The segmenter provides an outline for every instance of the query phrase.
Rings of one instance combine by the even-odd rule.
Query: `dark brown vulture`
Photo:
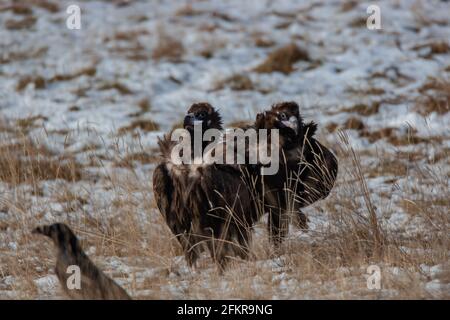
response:
[[[76,236],[67,225],[60,223],[42,226],[33,229],[32,233],[45,235],[54,241],[57,251],[57,260],[55,270],[56,274],[65,293],[72,299],[101,300],[127,300],[131,299],[124,289],[101,271],[96,266],[83,251]],[[69,266],[78,266],[81,275],[79,288],[69,288],[67,281],[74,271],[68,270]]]
[[[211,257],[222,271],[228,261],[234,256],[248,258],[252,224],[257,218],[250,192],[241,178],[241,172],[235,167],[226,165],[208,164],[175,164],[171,158],[171,153],[175,144],[167,134],[158,143],[163,157],[153,174],[153,190],[157,205],[168,226],[181,245],[188,264],[193,266],[204,248],[208,249]],[[201,122],[202,133],[211,128],[222,130],[222,121],[218,112],[209,103],[196,103],[191,106],[184,120],[184,127],[189,133],[193,144],[194,123]],[[208,142],[202,144],[203,149],[207,146]]]
[[[307,219],[300,209],[328,196],[336,179],[338,167],[337,160],[333,153],[314,138],[318,126],[313,121],[305,124],[299,112],[299,106],[294,102],[282,102],[272,106],[270,110],[259,114],[254,125],[256,129],[278,129],[280,138],[280,168],[277,174],[270,176],[260,176],[261,183],[257,183],[260,195],[264,197],[264,203],[269,213],[268,226],[271,240],[277,246],[285,236],[288,230],[289,214],[293,213],[293,217],[301,228],[307,229]]]

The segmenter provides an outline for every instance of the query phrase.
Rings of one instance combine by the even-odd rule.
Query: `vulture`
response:
[[[315,122],[304,123],[299,111],[299,106],[294,102],[283,102],[272,105],[270,110],[258,114],[254,126],[257,130],[262,129],[279,129],[280,165],[277,175],[258,176],[259,181],[256,185],[265,207],[269,213],[268,226],[271,241],[277,246],[280,244],[288,231],[289,219],[290,214],[301,228],[307,229],[307,218],[300,209],[327,197],[331,190],[336,179],[338,168],[337,159],[331,151],[314,138],[318,126]],[[258,171],[253,171],[251,175],[258,175]]]
[[[153,174],[153,190],[157,206],[169,228],[180,244],[187,262],[190,267],[194,266],[202,251],[208,250],[211,257],[221,273],[229,261],[235,257],[248,259],[252,225],[258,218],[251,192],[243,180],[239,168],[227,164],[206,163],[198,164],[174,162],[171,156],[172,150],[176,144],[168,134],[157,141],[162,157]],[[200,124],[202,136],[209,129],[222,130],[222,120],[218,111],[208,103],[195,103],[189,109],[185,117],[183,126],[191,139],[191,158],[194,158],[194,124]],[[202,152],[211,143],[207,141],[202,143]]]
[[[71,229],[66,224],[58,223],[54,223],[56,224],[40,226],[32,230],[32,234],[40,234],[49,237],[55,245],[57,250],[57,258],[55,272],[65,293],[72,299],[83,300],[127,300],[131,299],[127,292],[114,281],[103,273],[89,258],[83,251],[77,238]],[[79,288],[69,288],[68,283],[69,278],[73,273],[69,266],[75,266],[79,267],[81,279]]]

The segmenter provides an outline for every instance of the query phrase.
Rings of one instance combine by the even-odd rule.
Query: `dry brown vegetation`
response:
[[[419,90],[422,95],[416,102],[415,111],[425,116],[426,116],[433,112],[437,112],[439,114],[444,114],[450,111],[450,83],[448,80],[440,79],[431,79],[423,85]]]
[[[9,63],[13,61],[17,61],[40,58],[42,56],[47,53],[48,49],[48,47],[42,47],[34,50],[18,51],[8,52],[3,53],[0,57],[0,64],[5,64]]]
[[[412,48],[414,50],[419,50],[423,48],[427,48],[430,50],[422,57],[426,58],[431,58],[436,54],[445,54],[450,52],[450,47],[448,43],[444,41],[434,41],[436,42],[432,42],[425,44],[419,45]]]
[[[12,2],[13,3],[2,5],[0,7],[0,12],[6,11],[10,11],[18,15],[29,15],[33,13],[33,12],[32,8],[26,5],[20,3],[16,3]]]
[[[274,46],[275,44],[275,42],[274,41],[264,37],[261,35],[255,35],[254,37],[254,41],[256,46],[259,47],[265,48]]]
[[[281,47],[270,53],[268,57],[258,66],[253,70],[260,73],[268,73],[277,71],[283,73],[288,74],[293,71],[293,64],[301,60],[309,61],[309,57],[308,53],[304,49],[299,48],[296,44],[292,43],[285,46]]]
[[[10,124],[3,124],[3,130],[0,134],[2,141],[9,141],[0,145],[0,180],[15,185],[23,183],[27,183],[34,186],[37,182],[47,180],[61,179],[69,181],[77,181],[81,179],[83,174],[82,167],[72,157],[61,155],[56,155],[44,145],[38,143],[26,136],[27,130],[20,129],[16,129]],[[31,124],[36,118],[21,120],[28,123],[23,125],[28,129]],[[11,136],[16,137],[11,140]]]
[[[345,129],[358,130],[362,130],[366,127],[365,126],[363,122],[360,118],[355,117],[351,117],[347,119],[342,128]]]
[[[144,98],[138,102],[139,111],[130,114],[129,116],[132,117],[139,117],[148,112],[151,110],[151,104],[149,100],[150,99]]]
[[[196,9],[190,4],[186,4],[178,9],[175,13],[175,16],[181,17],[184,16],[190,16],[188,17],[203,15],[209,15],[212,17],[218,18],[229,22],[234,21],[235,19],[228,15],[221,12],[215,11],[209,11]]]
[[[448,264],[449,234],[448,197],[442,194],[431,198],[412,183],[402,189],[403,195],[397,205],[424,223],[422,232],[414,237],[388,228],[383,219],[392,213],[389,207],[375,202],[366,180],[375,177],[393,177],[392,183],[408,177],[421,177],[423,184],[445,185],[448,181],[436,175],[434,169],[424,176],[421,168],[411,162],[422,158],[421,154],[371,154],[354,151],[350,146],[347,135],[340,131],[341,143],[334,145],[340,162],[340,172],[335,188],[326,200],[315,204],[313,209],[326,217],[327,225],[315,230],[309,230],[311,241],[306,242],[300,239],[289,239],[284,244],[276,265],[269,267],[264,264],[271,259],[278,256],[268,244],[264,226],[257,224],[258,233],[252,246],[256,260],[242,262],[236,261],[223,276],[216,272],[208,258],[203,258],[196,273],[184,270],[174,257],[181,255],[181,251],[160,217],[150,191],[151,173],[143,177],[136,173],[140,165],[157,162],[155,150],[132,149],[124,154],[117,152],[113,155],[113,166],[131,174],[104,173],[94,178],[82,174],[83,167],[75,162],[65,166],[64,156],[54,154],[41,144],[31,141],[7,123],[1,125],[3,134],[20,139],[14,143],[3,145],[0,154],[0,181],[8,182],[16,193],[16,199],[7,197],[0,201],[1,211],[20,212],[8,227],[20,230],[11,240],[17,242],[19,248],[15,255],[1,254],[1,271],[3,276],[12,276],[18,279],[10,288],[20,292],[20,298],[33,298],[42,296],[34,280],[53,272],[54,256],[51,242],[29,236],[28,231],[40,222],[46,212],[33,209],[31,197],[50,196],[53,202],[60,204],[64,214],[61,219],[69,224],[80,237],[84,248],[96,248],[88,254],[105,271],[123,282],[126,289],[135,298],[193,298],[197,299],[228,298],[270,299],[275,295],[280,297],[361,298],[381,298],[390,296],[367,290],[365,277],[367,265],[378,264],[382,271],[382,287],[397,298],[441,298],[445,296],[432,296],[420,283],[427,280],[419,265]],[[97,192],[111,190],[114,198],[106,208],[91,192],[77,193],[71,186],[71,181],[85,181],[92,185],[103,181]],[[44,193],[38,181],[64,179],[67,183]],[[109,258],[131,267],[130,272],[110,272]],[[361,158],[374,157],[377,161],[371,166],[362,167]],[[297,284],[288,291],[279,290],[279,286],[286,281]],[[33,186],[31,193],[20,191],[20,183]],[[449,274],[440,273],[432,279],[445,279]],[[174,294],[168,286],[178,287],[182,293]],[[221,283],[227,283],[227,291],[219,290]],[[401,271],[402,277],[392,272],[393,267]],[[146,219],[139,218],[137,212],[145,212]],[[151,268],[152,272],[145,275],[141,272]],[[255,281],[258,281],[258,290],[253,290]],[[180,289],[187,284],[190,290]],[[385,201],[389,201],[390,194],[386,194]]]
[[[265,52],[260,64],[250,71],[246,60],[233,62],[233,74],[213,84],[212,98],[221,100],[228,89],[247,92],[229,92],[233,99],[242,94],[249,101],[261,101],[260,93],[274,92],[266,100],[278,98],[284,91],[278,91],[271,76],[256,74],[278,72],[288,75],[299,67],[303,72],[322,66],[327,68],[342,60],[348,66],[347,54],[360,58],[358,44],[374,49],[371,42],[338,42],[310,38],[319,21],[311,9],[324,4],[315,3],[298,10],[263,13],[264,32],[254,30],[253,22],[234,18],[231,11],[197,9],[197,3],[183,5],[168,17],[158,17],[166,27],[154,29],[151,15],[130,10],[131,15],[111,12],[119,20],[117,26],[98,29],[104,37],[104,46],[85,48],[86,44],[97,42],[91,37],[83,40],[79,50],[99,58],[84,68],[66,73],[54,73],[48,47],[20,37],[24,33],[36,33],[36,39],[43,38],[38,26],[61,25],[65,7],[55,0],[0,1],[1,27],[19,40],[0,53],[0,75],[16,84],[15,91],[2,102],[10,103],[33,87],[40,91],[26,93],[41,99],[53,99],[72,120],[84,116],[97,90],[116,90],[99,94],[119,105],[135,107],[122,119],[126,124],[107,138],[83,143],[84,136],[69,128],[45,129],[47,120],[53,124],[55,119],[43,111],[33,111],[33,115],[12,121],[0,121],[0,298],[29,299],[64,297],[60,290],[45,292],[41,281],[54,274],[55,255],[50,241],[32,236],[29,230],[42,223],[65,222],[72,227],[88,254],[99,267],[120,282],[134,298],[185,299],[271,299],[275,298],[364,299],[404,298],[450,299],[450,214],[450,150],[445,126],[440,136],[421,136],[415,129],[381,125],[385,115],[398,105],[412,105],[413,111],[433,120],[450,113],[450,66],[444,59],[450,52],[448,39],[440,38],[439,26],[449,26],[449,19],[434,17],[419,0],[412,5],[413,21],[408,22],[401,34],[389,35],[375,43],[384,47],[396,45],[407,59],[398,65],[387,59],[360,78],[361,72],[353,73],[360,82],[341,93],[352,97],[350,106],[331,111],[322,106],[306,115],[321,121],[322,113],[331,118],[319,140],[334,150],[339,160],[339,175],[330,196],[303,210],[311,219],[310,231],[300,230],[291,216],[291,234],[277,253],[269,244],[264,217],[256,226],[252,245],[253,259],[247,261],[235,260],[224,274],[217,273],[209,257],[203,256],[195,270],[186,269],[182,250],[163,220],[154,202],[151,183],[153,166],[158,162],[157,150],[143,148],[140,138],[143,134],[160,130],[160,125],[151,120],[152,103],[146,90],[133,82],[143,75],[121,61],[127,59],[140,65],[150,64],[158,78],[162,75],[158,62],[190,63],[200,56],[207,59],[206,68],[224,67],[222,59],[243,53]],[[362,9],[361,2],[350,0],[337,4],[337,13],[356,19],[346,22],[357,40],[367,40],[357,33],[365,31],[367,17],[362,10],[357,18],[350,11]],[[382,290],[367,290],[367,265],[379,265],[382,271]],[[414,57],[427,72],[438,72],[415,91],[422,78],[413,70],[406,71]],[[48,88],[59,83],[63,89],[82,99],[65,103],[66,99]],[[355,150],[346,130],[364,143],[369,142],[370,148]],[[182,33],[199,38],[193,50],[184,46]],[[111,62],[120,66],[104,79],[96,79]],[[167,77],[182,88],[189,81],[175,73]],[[243,127],[252,121],[234,121],[226,127]],[[129,6],[133,1],[113,0],[116,6]],[[343,29],[330,30],[338,41]],[[335,67],[336,74],[355,70]],[[310,87],[312,96],[321,95],[321,91]],[[434,273],[423,271],[434,266],[441,270]],[[440,291],[429,290],[428,286],[442,285]],[[44,71],[38,73],[28,70],[28,65]],[[86,5],[88,17],[97,17]],[[155,102],[165,100],[156,92]],[[172,128],[182,128],[182,121],[174,124]],[[186,68],[186,76],[197,75]],[[287,88],[287,96],[298,95]],[[195,98],[200,87],[194,84]],[[61,51],[56,45],[51,53]]]
[[[128,132],[132,132],[136,130],[137,129],[139,129],[146,132],[159,130],[159,125],[155,122],[151,120],[138,119],[134,121],[133,121],[130,125],[120,128],[118,134],[122,135]]]
[[[83,68],[71,74],[57,74],[47,79],[40,75],[32,76],[29,75],[21,77],[16,86],[16,91],[22,91],[30,84],[34,84],[35,89],[43,89],[49,84],[62,81],[69,81],[81,76],[85,75],[91,77],[95,76],[96,72],[95,66],[91,66],[89,67]],[[119,84],[115,84],[115,86],[111,85],[111,88],[115,88],[122,92],[127,90],[123,89],[124,86]],[[36,53],[32,56],[35,57]]]
[[[34,26],[37,20],[37,18],[33,16],[26,16],[19,20],[15,19],[10,19],[6,21],[5,22],[5,27],[10,30],[17,30],[28,29]]]
[[[41,89],[45,88],[46,84],[45,80],[43,77],[39,76],[26,76],[22,78],[21,78],[18,83],[17,82],[16,89],[17,91],[21,91],[25,89],[29,84],[34,84],[35,89]]]
[[[120,93],[124,95],[128,95],[133,93],[127,86],[122,83],[118,82],[119,81],[116,81],[112,82],[106,82],[101,84],[98,88],[100,90],[112,90],[112,89],[116,90]]]
[[[157,60],[166,59],[173,62],[177,62],[181,60],[185,50],[183,45],[181,41],[168,34],[161,28],[158,31],[158,42],[155,48],[153,49],[152,54],[153,59]]]
[[[46,0],[31,0],[28,2],[33,5],[42,9],[44,9],[51,13],[56,13],[60,11],[60,8],[57,2],[50,1]]]
[[[249,76],[241,74],[235,74],[230,77],[218,82],[216,86],[215,90],[220,90],[226,87],[231,89],[232,90],[240,91],[241,90],[253,90],[254,88],[253,84]]]
[[[357,113],[362,116],[369,116],[375,114],[379,112],[380,104],[380,102],[375,102],[370,105],[362,104],[357,104],[351,107],[342,109],[338,112],[342,112],[353,113],[351,112]]]

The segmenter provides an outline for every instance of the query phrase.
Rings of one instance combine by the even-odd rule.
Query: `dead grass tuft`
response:
[[[421,57],[429,59],[431,58],[436,54],[446,54],[450,52],[450,48],[449,44],[445,41],[436,41],[425,44],[418,45],[413,47],[412,50],[420,50],[424,48],[429,48],[429,50],[426,54]]]
[[[348,0],[350,1],[346,1],[341,4],[340,9],[343,12],[347,12],[353,9],[358,5],[358,1],[352,0]]]
[[[145,132],[157,131],[160,130],[160,125],[155,122],[151,120],[147,120],[140,119],[133,121],[130,125],[120,128],[118,132],[119,135],[123,135],[129,132],[133,132],[137,129],[139,129]]]
[[[34,26],[37,20],[37,18],[31,15],[29,15],[19,20],[15,20],[11,19],[5,21],[5,28],[11,30],[20,30],[29,29]]]
[[[82,109],[78,106],[74,105],[68,108],[70,109],[67,109],[71,112],[77,112],[81,110]]]
[[[351,107],[342,109],[341,111],[343,112],[352,113],[352,112],[357,113],[362,116],[368,116],[379,113],[380,104],[379,102],[375,102],[370,105],[362,104],[357,104]]]
[[[360,133],[361,136],[367,138],[369,142],[373,143],[381,139],[384,139],[391,144],[395,146],[416,145],[414,144],[425,143],[427,144],[432,143],[436,143],[440,144],[442,141],[442,137],[435,136],[433,137],[421,137],[417,135],[417,131],[413,128],[409,127],[406,131],[395,128],[389,127],[384,128],[372,131],[364,130]]]
[[[435,112],[438,114],[444,114],[450,111],[450,81],[442,79],[437,79],[433,78],[426,82],[419,90],[419,91],[423,96],[418,99],[414,108],[415,111],[424,116],[427,116],[433,112]]]
[[[252,121],[248,121],[243,120],[239,121],[234,121],[228,124],[229,127],[234,128],[244,128],[253,125],[254,122]]]
[[[11,184],[16,185],[23,183],[28,183],[35,186],[38,181],[61,179],[69,181],[77,181],[82,179],[83,173],[82,167],[77,163],[75,159],[68,157],[55,155],[45,147],[41,145],[37,145],[28,138],[22,137],[16,142],[0,146],[0,180]]]
[[[365,127],[365,126],[362,120],[358,118],[354,117],[349,117],[343,125],[342,128],[344,129],[353,130],[357,130],[359,131],[364,129]]]
[[[404,162],[393,159],[386,158],[388,159],[381,159],[372,167],[368,169],[368,177],[371,178],[388,176],[401,177],[405,177],[408,172],[408,165]]]
[[[253,90],[254,88],[253,84],[250,78],[246,75],[239,74],[235,74],[230,77],[218,82],[215,89],[220,90],[224,88],[229,88],[232,90],[240,91],[243,90]]]
[[[174,62],[179,62],[184,54],[185,49],[181,41],[173,37],[168,34],[161,28],[159,28],[158,33],[158,42],[156,46],[153,50],[152,55],[153,59],[158,61],[164,59]]]
[[[149,99],[145,98],[138,102],[139,111],[131,114],[128,116],[133,117],[139,117],[148,112],[151,110],[151,104]]]
[[[31,130],[40,126],[36,124],[36,121],[43,120],[41,121],[46,121],[49,119],[48,118],[41,115],[37,115],[35,116],[28,117],[26,118],[18,119],[16,122],[17,126],[19,127],[22,132],[27,132]]]
[[[367,18],[364,16],[359,16],[361,17],[357,17],[350,22],[350,27],[355,28],[365,28],[367,24]]]
[[[32,8],[24,4],[15,3],[7,4],[9,5],[0,6],[0,12],[9,11],[13,12],[14,14],[21,15],[31,15],[33,12]]]
[[[48,79],[49,84],[50,83],[62,81],[69,81],[81,76],[85,75],[90,77],[95,76],[96,72],[96,67],[93,66],[91,67],[84,68],[71,74],[58,74]]]
[[[156,155],[159,153],[155,150],[152,150],[152,152],[137,152],[129,154],[128,154],[119,160],[118,160],[114,162],[114,166],[118,167],[133,168],[136,166],[136,163],[145,164],[150,164],[158,162],[160,159],[160,157]]]
[[[33,5],[45,10],[46,10],[51,13],[55,13],[60,12],[60,8],[58,4],[55,2],[50,1],[46,0],[29,0]]]
[[[217,18],[228,22],[232,22],[236,20],[235,19],[227,14],[217,11],[211,11],[195,9],[191,4],[186,4],[178,9],[174,15],[180,17],[185,16],[190,17],[202,15],[208,15],[212,18]]]
[[[148,30],[146,29],[137,29],[135,30],[119,31],[115,33],[114,38],[115,40],[128,41],[136,41],[138,37],[144,35],[148,35],[150,34]]]
[[[39,76],[26,76],[21,78],[18,82],[16,86],[16,91],[21,91],[25,89],[29,84],[33,84],[35,89],[44,89],[46,86],[46,81],[43,77]]]
[[[293,66],[296,62],[301,60],[308,61],[310,60],[308,53],[304,49],[299,48],[296,44],[292,43],[277,49],[271,53],[269,55],[266,60],[253,70],[260,73],[269,73],[278,71],[283,73],[288,74],[293,71]]]
[[[257,47],[266,48],[271,47],[275,45],[275,41],[271,40],[267,38],[265,38],[261,36],[255,36],[254,39],[255,44]]]
[[[133,93],[128,87],[121,83],[116,81],[117,82],[107,82],[100,85],[98,89],[101,90],[116,90],[123,95],[129,95]]]
[[[359,97],[363,97],[367,95],[372,95],[377,96],[385,94],[386,92],[384,89],[375,87],[368,87],[370,88],[362,89],[358,89],[352,88],[346,89],[346,91],[355,95]]]
[[[34,50],[18,51],[11,52],[5,53],[0,56],[0,64],[7,64],[15,61],[19,61],[31,59],[36,59],[41,57],[48,52],[48,47],[42,47]]]

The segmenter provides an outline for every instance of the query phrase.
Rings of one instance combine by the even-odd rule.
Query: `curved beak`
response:
[[[184,127],[185,128],[192,128],[196,125],[201,125],[202,123],[202,121],[196,118],[194,113],[189,113],[185,116],[184,121],[183,125]]]
[[[184,120],[183,125],[185,128],[188,127],[193,127],[195,122],[195,115],[193,113],[189,113],[185,116]]]
[[[289,128],[293,130],[297,135],[298,131],[298,121],[296,117],[295,116],[291,116],[288,120],[281,121],[281,122],[284,126]]]

